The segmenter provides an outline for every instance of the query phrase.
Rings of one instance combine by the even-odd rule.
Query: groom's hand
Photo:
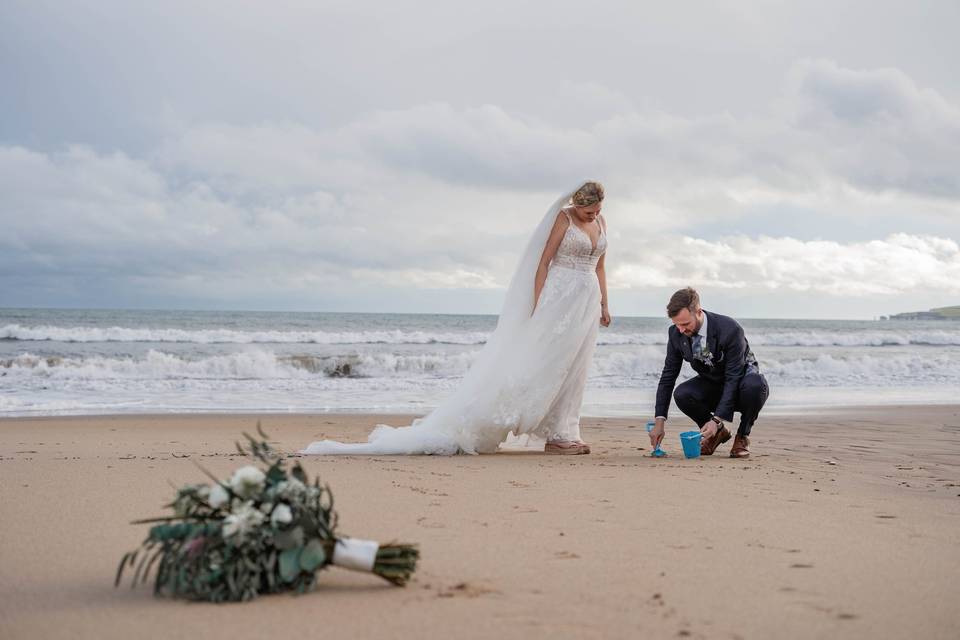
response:
[[[651,447],[655,449],[660,445],[665,435],[665,420],[661,418],[662,419],[657,419],[654,428],[649,433]]]
[[[701,427],[700,431],[702,435],[702,441],[706,441],[714,437],[718,431],[718,426],[713,420],[709,420],[708,422]]]

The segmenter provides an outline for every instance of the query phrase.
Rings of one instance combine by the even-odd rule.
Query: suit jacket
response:
[[[684,360],[689,362],[700,377],[723,386],[720,402],[713,412],[723,420],[732,421],[740,382],[749,367],[759,372],[756,361],[741,326],[730,317],[704,311],[708,315],[707,335],[703,344],[703,359],[693,359],[691,339],[684,335],[673,325],[669,327],[665,362],[657,390],[655,415],[667,417],[672,393]]]

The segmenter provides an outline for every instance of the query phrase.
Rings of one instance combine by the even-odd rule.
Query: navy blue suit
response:
[[[761,373],[741,326],[732,318],[703,310],[707,317],[707,334],[703,343],[703,352],[700,358],[694,357],[692,339],[684,335],[673,325],[669,328],[665,362],[657,390],[655,415],[667,417],[672,393],[679,408],[696,423],[698,428],[707,422],[714,414],[725,421],[732,422],[735,410],[742,414],[738,435],[749,435],[752,427],[769,394],[768,382]],[[674,388],[684,360],[689,362],[698,375]]]

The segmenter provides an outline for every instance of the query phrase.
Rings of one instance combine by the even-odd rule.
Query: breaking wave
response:
[[[50,341],[70,343],[183,343],[206,344],[306,344],[331,345],[394,344],[422,344],[483,345],[489,334],[481,331],[445,332],[389,330],[346,331],[242,331],[226,328],[189,330],[177,329],[110,327],[103,328],[85,327],[28,326],[12,324],[0,328],[0,340],[29,342],[34,341]],[[776,330],[749,328],[747,334],[752,345],[786,347],[849,347],[920,346],[960,346],[960,329],[832,331],[824,330]],[[598,340],[598,345],[665,345],[666,329],[654,332],[648,330],[631,332],[601,331]]]
[[[52,379],[135,380],[259,380],[337,378],[364,379],[406,378],[411,379],[456,379],[466,372],[476,356],[477,350],[452,353],[423,353],[419,354],[361,353],[328,356],[304,355],[277,355],[265,349],[252,349],[242,352],[192,359],[151,349],[142,357],[44,357],[27,353],[0,361],[0,375],[43,377]],[[845,357],[827,354],[805,357],[760,360],[762,369],[772,383],[799,385],[855,384],[859,385],[918,384],[927,382],[960,384],[960,359],[950,354],[928,355],[923,354],[873,355],[861,353]],[[662,349],[650,346],[631,352],[614,351],[596,354],[591,372],[591,386],[620,387],[656,382],[663,363]]]

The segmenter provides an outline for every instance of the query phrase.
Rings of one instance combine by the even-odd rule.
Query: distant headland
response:
[[[932,309],[928,311],[909,312],[890,315],[891,316],[881,316],[881,320],[960,320],[960,306],[951,306]]]

